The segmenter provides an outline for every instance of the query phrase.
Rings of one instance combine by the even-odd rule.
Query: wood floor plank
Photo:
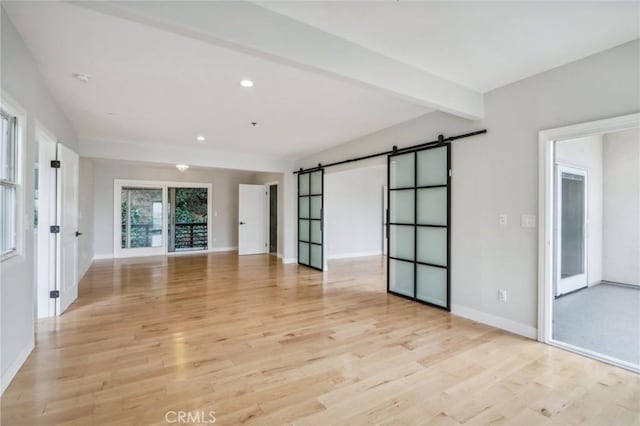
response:
[[[235,252],[95,262],[80,285],[79,298],[62,317],[37,321],[36,348],[1,398],[1,425],[163,425],[168,410],[205,414],[215,410],[216,424],[296,425],[437,425],[535,425],[586,424],[602,426],[640,425],[640,376],[385,293],[384,259],[376,257],[331,262],[329,271],[324,273],[295,265],[282,265],[275,257],[262,255],[238,257]]]

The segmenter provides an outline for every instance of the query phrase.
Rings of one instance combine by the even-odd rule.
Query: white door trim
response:
[[[168,226],[167,217],[168,187],[181,188],[207,188],[207,202],[207,243],[209,251],[213,246],[213,185],[209,183],[142,180],[118,179],[114,179],[113,206],[113,258],[139,257],[169,254],[168,249]],[[144,188],[155,188],[162,189],[163,216],[162,233],[162,247],[151,248],[121,249],[120,244],[121,224],[120,195],[122,187],[128,186],[134,186]]]
[[[555,180],[554,176],[555,156],[554,149],[556,141],[607,133],[640,127],[640,112],[628,115],[539,131],[539,170],[538,212],[540,224],[538,232],[538,341],[561,347],[625,368],[629,368],[628,364],[582,350],[577,350],[552,339],[552,311],[554,268],[554,214],[555,210],[554,189]]]

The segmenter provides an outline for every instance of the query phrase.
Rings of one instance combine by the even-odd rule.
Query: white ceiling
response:
[[[3,2],[10,18],[34,55],[44,77],[82,139],[170,144],[183,146],[269,154],[293,158],[312,153],[429,112],[426,108],[378,91],[266,60],[65,3]],[[77,81],[72,73],[87,73],[92,77],[88,84]],[[248,90],[239,86],[241,78],[252,78],[256,85]],[[199,134],[207,136],[204,144],[197,143],[195,137]],[[254,128],[251,124],[252,120],[259,124]]]
[[[264,7],[318,28],[387,56],[417,67],[477,91],[484,92],[542,72],[638,38],[640,34],[640,2],[634,2],[416,2],[292,2],[269,2],[258,3]]]
[[[297,158],[430,112],[426,107],[372,86],[330,76],[312,67],[295,66],[289,61],[258,54],[226,44],[207,42],[184,33],[159,25],[144,24],[69,3],[3,1],[3,5],[34,56],[53,93],[72,122],[82,140],[153,143]],[[317,33],[312,35],[316,44],[328,36],[409,65],[481,93],[639,37],[639,3],[569,3],[477,2],[261,2],[258,10],[279,17],[286,16],[287,22],[299,21]],[[297,49],[311,46],[308,40],[284,40],[275,28],[271,41]],[[71,76],[77,72],[91,75],[91,81],[85,85]],[[250,90],[239,86],[241,78],[251,78],[257,84]],[[380,67],[388,80],[397,82],[397,76]],[[369,66],[346,61],[351,70]],[[222,10],[212,3],[210,12],[216,17]],[[199,133],[208,138],[203,145],[194,140]]]

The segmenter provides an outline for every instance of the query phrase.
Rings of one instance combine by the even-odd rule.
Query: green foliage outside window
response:
[[[207,188],[176,188],[175,205],[175,223],[202,223],[207,221]]]

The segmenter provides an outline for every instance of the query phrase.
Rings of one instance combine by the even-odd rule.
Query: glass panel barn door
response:
[[[302,265],[317,269],[322,271],[324,265],[323,236],[323,187],[324,169],[302,173],[298,173],[298,263]]]
[[[411,298],[435,306],[450,310],[449,254],[450,168],[449,145],[441,145],[416,151],[394,154],[388,156],[388,193],[389,207],[387,212],[388,218],[388,277],[387,288],[388,292]]]

